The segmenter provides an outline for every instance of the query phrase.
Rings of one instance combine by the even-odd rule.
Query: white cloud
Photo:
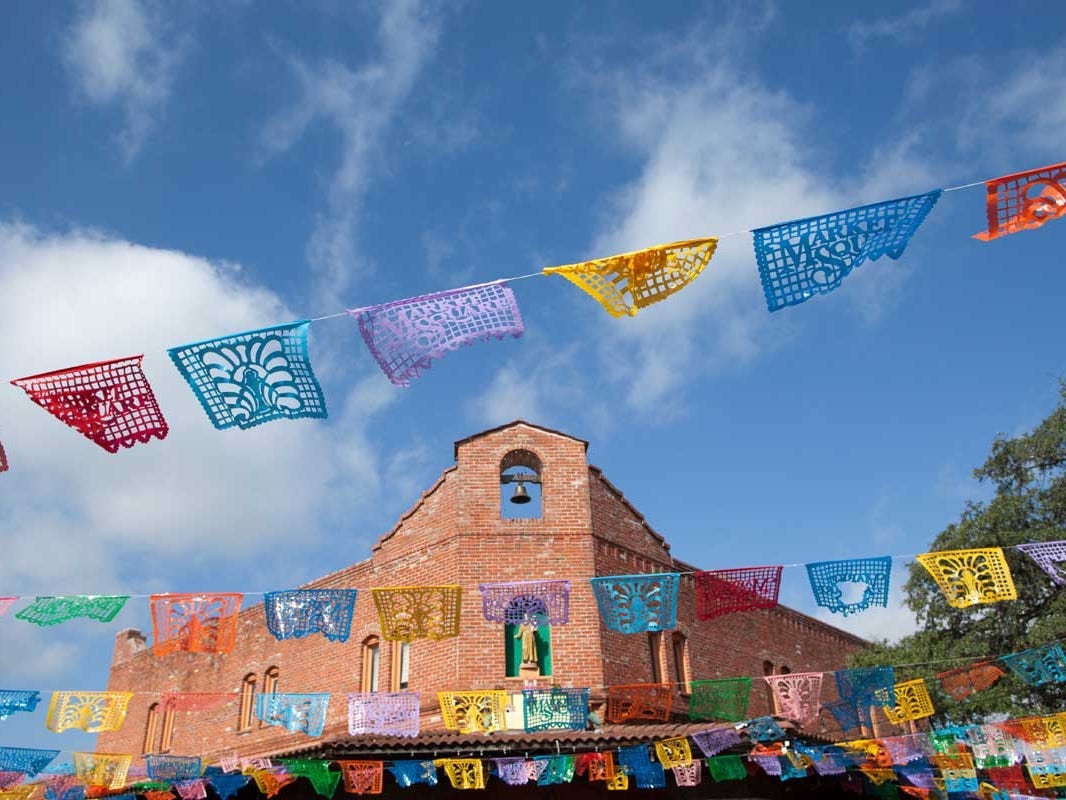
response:
[[[0,477],[5,495],[0,586],[13,593],[58,592],[109,593],[163,578],[172,590],[183,590],[180,575],[288,541],[297,529],[308,548],[321,541],[322,523],[343,497],[346,513],[375,502],[377,457],[367,435],[369,418],[391,401],[388,396],[368,403],[365,386],[356,386],[350,399],[341,391],[327,392],[332,421],[280,421],[246,431],[215,431],[165,353],[168,346],[290,320],[294,315],[276,295],[247,281],[237,267],[82,232],[47,237],[25,226],[0,225],[0,360],[10,378],[105,359],[145,352],[144,367],[170,426],[169,437],[110,455],[56,420],[12,386],[0,394],[0,431],[12,468]],[[289,579],[302,579],[288,559]],[[132,575],[123,571],[131,562],[138,566]],[[332,490],[341,483],[348,487],[343,494]],[[312,336],[312,358],[319,363]]]
[[[295,56],[289,61],[301,89],[298,101],[271,119],[262,132],[262,143],[268,156],[291,149],[314,123],[324,122],[335,128],[341,136],[341,161],[329,180],[325,210],[318,214],[308,246],[308,258],[316,276],[316,293],[320,301],[334,305],[342,303],[355,276],[371,267],[357,255],[357,231],[362,199],[380,159],[384,156],[383,138],[434,49],[440,22],[417,0],[406,0],[384,4],[377,31],[379,58],[356,69],[334,60],[323,60],[313,64]]]
[[[895,17],[883,17],[869,22],[857,20],[850,25],[847,32],[849,43],[855,51],[864,51],[873,39],[890,39],[901,42],[910,41],[925,30],[938,19],[954,14],[962,10],[962,0],[933,0],[926,5],[917,7]]]
[[[76,87],[89,103],[100,106],[116,105],[122,109],[126,121],[118,139],[127,162],[136,157],[150,133],[158,124],[170,95],[176,72],[189,47],[188,36],[168,29],[161,8],[148,0],[92,0],[65,33],[63,53],[66,67]]]

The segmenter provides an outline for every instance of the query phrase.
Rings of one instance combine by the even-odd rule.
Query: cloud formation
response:
[[[888,39],[899,42],[909,42],[926,30],[939,19],[962,11],[962,0],[932,0],[926,5],[913,8],[902,14],[892,17],[882,17],[872,21],[855,20],[848,28],[847,35],[850,46],[857,52],[862,52],[876,39]]]
[[[326,196],[325,209],[318,213],[306,252],[316,278],[315,298],[331,307],[342,304],[355,275],[369,271],[369,265],[358,257],[357,246],[358,220],[363,199],[378,160],[385,154],[383,138],[434,50],[439,33],[440,19],[418,0],[404,0],[384,5],[376,31],[379,57],[355,69],[330,58],[313,63],[293,55],[288,61],[299,85],[299,100],[268,121],[260,140],[267,156],[289,151],[311,126],[324,122],[341,134],[340,162],[330,178]]]
[[[70,77],[79,93],[90,104],[98,106],[118,106],[122,111],[125,122],[117,140],[127,163],[136,158],[148,137],[159,123],[170,95],[177,71],[188,50],[189,38],[168,28],[162,8],[147,0],[95,0],[85,6],[66,33],[63,42],[63,58]]]

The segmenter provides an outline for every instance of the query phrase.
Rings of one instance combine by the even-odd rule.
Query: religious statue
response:
[[[537,645],[535,637],[535,626],[523,621],[517,628],[514,639],[521,639],[521,658],[523,665],[532,665],[536,666],[538,662]]]

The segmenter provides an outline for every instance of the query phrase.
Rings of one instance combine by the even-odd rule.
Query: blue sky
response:
[[[1003,15],[993,2],[845,3],[504,4],[187,3],[119,1],[14,5],[0,34],[4,119],[0,129],[0,359],[6,379],[140,351],[171,427],[170,438],[110,457],[50,418],[13,387],[0,394],[0,433],[13,467],[0,478],[0,594],[282,589],[368,555],[370,546],[451,461],[451,441],[519,416],[591,440],[590,456],[688,561],[707,568],[918,552],[982,490],[969,478],[997,432],[1022,432],[1051,410],[1062,373],[1063,222],[984,245],[969,237],[984,225],[983,188],[945,194],[900,261],[865,264],[833,294],[768,315],[747,234],[723,240],[708,270],[684,292],[630,320],[614,320],[562,279],[537,278],[513,284],[527,325],[526,337],[452,353],[405,391],[390,386],[345,318],[312,326],[312,356],[331,410],[329,421],[278,422],[246,432],[214,432],[164,354],[168,346],[685,238],[721,234],[1066,160],[1066,8]],[[143,600],[108,626],[79,622],[40,632],[7,616],[0,620],[0,650],[21,655],[5,661],[0,686],[102,689],[114,630],[147,623]],[[846,620],[860,634],[905,632],[909,619],[896,592],[890,609]],[[785,600],[814,614],[803,570],[786,570]],[[44,733],[41,712],[4,744],[80,741]]]

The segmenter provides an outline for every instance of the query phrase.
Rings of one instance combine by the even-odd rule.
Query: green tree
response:
[[[894,644],[882,642],[852,658],[852,666],[893,665],[916,665],[897,667],[897,681],[924,676],[938,710],[937,721],[979,722],[993,715],[1025,716],[1066,710],[1066,684],[1031,687],[1010,672],[994,686],[957,702],[945,693],[933,676],[949,669],[1053,642],[1066,636],[1066,587],[1061,588],[1025,554],[1012,547],[1021,543],[1066,540],[1066,383],[1062,384],[1056,409],[1033,431],[1010,439],[1001,434],[993,442],[990,457],[973,473],[977,479],[994,487],[996,495],[987,502],[968,502],[958,522],[949,525],[930,543],[929,552],[982,547],[1003,547],[1018,592],[1018,600],[956,609],[949,606],[934,580],[917,561],[909,565],[909,579],[904,587],[907,605],[915,612],[920,630]]]

